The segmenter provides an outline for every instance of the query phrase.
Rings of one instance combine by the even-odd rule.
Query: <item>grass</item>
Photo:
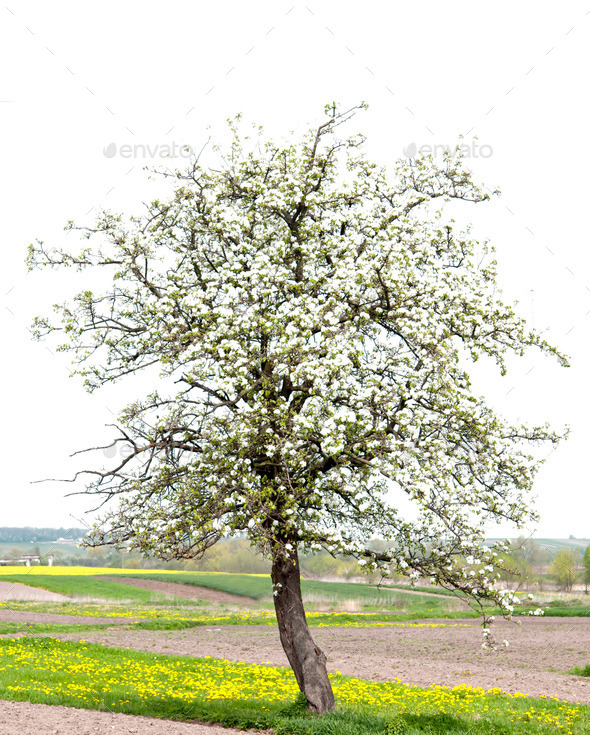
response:
[[[104,629],[112,626],[110,624],[78,624],[44,623],[10,622],[0,621],[0,635],[24,633],[31,635],[37,635],[55,633],[80,632]]]
[[[167,601],[163,603],[154,602],[145,605],[115,604],[92,602],[43,602],[13,601],[0,603],[0,610],[7,609],[15,611],[85,617],[120,618],[126,620],[160,618],[166,619],[189,618],[203,614],[202,608],[189,605],[184,600],[178,604]]]
[[[590,665],[586,665],[585,667],[574,667],[565,673],[586,677],[590,677]]]
[[[542,735],[559,732],[574,735],[590,730],[590,709],[551,699],[534,700],[521,695],[505,695],[498,689],[488,691],[466,686],[421,688],[402,685],[397,681],[380,683],[332,674],[331,679],[338,706],[337,711],[322,717],[311,716],[304,710],[292,672],[286,668],[210,659],[159,655],[83,643],[61,642],[51,638],[26,638],[0,640],[0,698],[114,711],[182,720],[196,719],[244,728],[273,728],[275,735],[371,735],[380,733],[384,735],[462,733],[473,735]]]
[[[198,607],[185,601],[178,605],[164,604],[137,605],[70,602],[66,603],[54,602],[40,602],[12,601],[0,603],[0,609],[28,612],[78,616],[83,617],[119,618],[128,621],[131,626],[138,620],[144,619],[139,627],[147,627],[153,629],[175,629],[183,627],[196,627],[202,625],[276,625],[275,611],[267,610],[257,610],[239,611],[226,607],[218,606]],[[399,614],[381,611],[352,613],[346,612],[320,612],[306,611],[308,623],[311,627],[334,626],[369,627],[436,618],[431,612],[426,614],[420,612]],[[466,618],[477,618],[477,612],[455,612],[439,616],[448,619]]]
[[[132,628],[156,630],[172,630],[205,626],[238,625],[271,626],[277,625],[274,613],[262,612],[232,613],[221,615],[202,615],[189,618],[185,617],[167,618],[163,617],[131,624]],[[423,619],[416,615],[400,615],[363,613],[359,614],[343,613],[308,613],[306,617],[309,627],[378,627],[382,626],[441,627],[454,627],[460,624],[455,623],[425,622],[419,623],[414,621]]]

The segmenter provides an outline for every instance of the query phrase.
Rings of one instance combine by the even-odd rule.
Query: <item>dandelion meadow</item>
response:
[[[467,686],[421,688],[400,684],[398,680],[381,683],[331,674],[338,710],[321,721],[329,730],[315,729],[320,720],[304,712],[297,704],[298,688],[292,672],[286,668],[213,659],[156,655],[83,643],[64,642],[51,638],[19,638],[0,640],[0,694],[4,698],[165,717],[184,720],[199,719],[246,727],[273,727],[276,733],[308,733],[316,732],[351,733],[459,732],[482,733],[566,733],[573,735],[589,731],[590,721],[587,708],[554,699],[533,700],[522,695]]]

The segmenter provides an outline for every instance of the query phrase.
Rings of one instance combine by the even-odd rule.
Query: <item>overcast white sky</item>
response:
[[[465,133],[471,168],[490,188],[501,187],[503,197],[471,211],[476,233],[489,236],[497,247],[501,284],[508,299],[519,299],[521,312],[572,358],[567,371],[535,353],[515,363],[507,377],[499,378],[485,366],[478,374],[476,387],[510,418],[571,426],[571,438],[551,454],[537,480],[538,535],[590,537],[590,506],[587,477],[590,286],[587,216],[590,124],[587,85],[590,45],[589,2],[499,2],[492,6],[470,2],[359,3],[345,2],[168,2],[9,2],[0,13],[0,122],[2,279],[1,283],[2,373],[2,496],[0,525],[78,525],[89,498],[63,498],[70,487],[57,483],[29,484],[44,477],[67,477],[76,463],[67,459],[73,451],[108,440],[107,425],[125,402],[144,392],[130,384],[89,396],[68,372],[66,356],[53,353],[54,342],[33,343],[27,329],[34,315],[44,313],[68,291],[67,281],[48,272],[27,274],[23,263],[27,245],[38,237],[53,246],[68,243],[62,228],[68,219],[86,223],[100,207],[136,213],[151,194],[142,166],[165,164],[164,152],[187,144],[198,150],[227,117],[239,111],[277,136],[319,121],[325,103],[336,99],[346,106],[365,100],[371,108],[354,123],[368,135],[370,155],[386,164],[416,148],[452,145]],[[183,166],[183,156],[175,155],[173,166]]]

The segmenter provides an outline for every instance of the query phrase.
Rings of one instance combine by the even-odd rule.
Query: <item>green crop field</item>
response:
[[[79,567],[32,567],[28,573],[14,567],[0,567],[0,580],[16,582],[45,589],[71,597],[82,598],[96,598],[115,601],[123,599],[148,603],[157,597],[156,593],[126,584],[97,578],[103,576],[117,576],[185,584],[229,593],[260,602],[264,606],[272,605],[272,589],[270,577],[266,575],[234,574],[230,573],[135,570],[95,569]],[[325,603],[334,608],[344,607],[361,610],[389,609],[411,612],[421,612],[435,616],[450,611],[453,600],[440,599],[420,590],[409,594],[407,588],[403,591],[388,587],[357,583],[302,580],[302,590],[305,604],[311,608],[321,603]]]
[[[258,600],[272,595],[272,587],[269,575],[259,575],[224,573],[208,572],[185,572],[179,571],[165,572],[143,571],[139,573],[134,571],[124,575],[131,578],[135,577],[160,581],[182,583],[230,593]]]
[[[390,587],[348,582],[330,582],[302,579],[302,593],[305,601],[310,604],[318,600],[325,600],[335,602],[358,601],[361,606],[401,608],[414,607],[419,603],[431,610],[435,608],[446,609],[447,601],[438,599],[427,594],[438,590],[421,588],[420,592],[425,591],[425,594],[406,594],[413,591],[406,587]],[[139,574],[129,573],[125,576],[141,576],[141,578],[195,585],[248,597],[257,600],[270,599],[272,593],[271,576],[206,572],[182,572],[178,571],[161,573],[149,571]]]
[[[260,609],[273,609],[271,580],[268,575],[207,572],[100,569],[81,567],[33,567],[26,572],[14,567],[0,567],[0,580],[20,583],[49,590],[77,600],[92,599],[116,602],[126,600],[135,604],[148,604],[165,601],[168,596],[121,582],[101,579],[102,576],[125,577],[190,585],[230,593],[258,603]],[[367,583],[333,582],[302,580],[302,594],[307,610],[326,610],[345,612],[384,611],[416,617],[433,618],[471,614],[469,608],[448,591],[432,587],[416,587],[388,584],[379,586]],[[566,602],[562,600],[530,603],[525,599],[522,606],[516,608],[514,615],[527,614],[541,605],[547,617],[587,617],[590,613],[590,605],[581,600]],[[177,596],[174,604],[187,605],[187,601]],[[489,610],[494,614],[498,614],[498,610]]]

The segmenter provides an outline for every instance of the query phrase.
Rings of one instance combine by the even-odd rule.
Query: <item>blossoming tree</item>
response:
[[[30,248],[29,265],[112,269],[105,293],[83,292],[61,308],[61,322],[36,319],[37,335],[61,328],[89,390],[157,364],[170,387],[131,403],[121,414],[114,443],[127,445],[127,453],[115,467],[96,472],[87,490],[111,502],[89,543],[122,543],[161,558],[186,558],[201,554],[226,535],[245,532],[270,561],[279,636],[310,710],[319,713],[335,706],[324,655],[309,634],[301,592],[298,554],[303,550],[350,554],[369,570],[397,571],[467,593],[479,603],[494,601],[511,615],[511,595],[498,588],[499,550],[483,546],[485,521],[492,518],[524,523],[532,516],[527,499],[538,460],[529,446],[560,439],[546,427],[513,426],[500,418],[470,389],[469,362],[485,354],[504,369],[506,356],[533,347],[566,361],[499,298],[491,247],[477,243],[445,217],[445,202],[477,203],[487,199],[457,156],[447,155],[440,166],[430,159],[402,160],[391,174],[363,157],[361,136],[339,137],[341,126],[355,113],[332,111],[321,125],[294,144],[245,141],[234,122],[232,142],[222,164],[213,170],[196,160],[187,172],[178,172],[169,200],[152,202],[143,216],[127,219],[104,212],[92,228],[79,228],[97,244],[78,253],[47,249],[41,242]],[[371,549],[367,538],[385,539],[387,551]]]

